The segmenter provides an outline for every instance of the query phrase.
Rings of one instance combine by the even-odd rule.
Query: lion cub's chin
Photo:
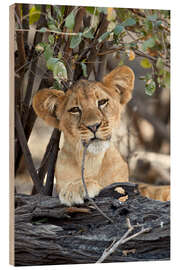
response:
[[[88,146],[87,151],[88,149],[88,152],[96,155],[96,154],[104,152],[109,148],[110,144],[110,140],[102,141],[104,140],[95,139],[93,140],[92,140]]]

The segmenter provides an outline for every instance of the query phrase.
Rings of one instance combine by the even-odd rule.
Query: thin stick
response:
[[[88,146],[90,145],[88,144],[84,144],[83,156],[82,161],[81,170],[82,180],[83,184],[87,199],[89,200],[98,211],[103,216],[113,224],[115,225],[113,221],[101,210],[93,200],[93,199],[90,198],[88,192],[86,184],[84,178],[85,162],[85,158]]]
[[[111,54],[118,51],[122,51],[124,50],[124,46],[120,46],[122,47],[114,48],[110,49],[99,52],[96,54],[99,56],[107,54]],[[133,50],[136,55],[140,56],[145,57],[154,62],[158,61],[157,60],[157,58],[149,55],[137,49],[135,49]],[[161,58],[165,66],[168,66],[166,67],[170,68],[170,64],[166,62],[164,58]]]
[[[136,226],[132,226],[130,223],[130,222],[129,218],[127,221],[128,229],[125,234],[121,237],[121,239],[116,242],[116,243],[112,245],[112,244],[106,249],[104,251],[102,255],[98,260],[96,263],[101,263],[115,251],[119,246],[140,235],[151,230],[151,228],[143,228],[138,232],[128,237],[128,236]]]
[[[70,33],[53,30],[50,30],[46,28],[46,31],[45,32],[49,33],[53,33],[65,36],[74,36],[79,35],[79,31],[76,33]],[[92,18],[91,24],[89,28],[87,28],[87,30],[83,33],[85,34],[89,32],[93,28],[95,19],[96,8],[95,7],[94,12]],[[35,29],[24,29],[23,30],[22,25],[21,26],[20,24],[21,28],[15,29],[16,31],[21,32],[26,32],[30,31],[41,32],[42,34],[42,30],[37,29],[33,30]],[[46,14],[42,12],[34,12],[34,14],[40,14],[46,16]],[[23,17],[23,19],[28,16],[30,15],[27,15]]]
[[[46,28],[46,31],[44,32],[49,33],[54,33],[59,35],[68,36],[76,36],[80,34],[78,33],[70,33],[53,30],[50,30]],[[41,30],[37,29],[15,29],[16,32],[27,32],[32,31],[40,33],[45,33]]]

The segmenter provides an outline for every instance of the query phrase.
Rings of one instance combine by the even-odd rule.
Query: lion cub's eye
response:
[[[99,100],[98,103],[98,107],[101,107],[102,108],[106,106],[109,100],[107,99],[101,99],[103,100]]]
[[[70,109],[69,112],[73,113],[74,114],[79,114],[81,111],[79,107],[74,107]]]

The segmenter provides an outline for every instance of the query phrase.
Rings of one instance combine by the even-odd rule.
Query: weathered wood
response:
[[[102,190],[98,197],[94,198],[98,207],[114,222],[112,223],[99,213],[99,212],[90,202],[86,201],[84,205],[73,207],[66,207],[61,205],[58,198],[39,195],[30,196],[26,195],[16,195],[15,222],[15,265],[37,265],[91,263],[96,263],[103,253],[113,242],[117,242],[128,230],[127,217],[134,228],[128,237],[138,233],[134,238],[130,237],[129,240],[119,246],[111,255],[106,258],[105,262],[124,262],[154,260],[169,260],[170,256],[170,203],[166,202],[154,201],[140,196],[137,190],[137,185],[130,183],[115,183]],[[128,195],[128,199],[122,202],[118,199],[121,195],[114,189],[122,186]],[[143,229],[149,228],[147,232],[137,235]]]

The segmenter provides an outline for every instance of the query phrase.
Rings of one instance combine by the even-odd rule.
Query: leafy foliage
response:
[[[77,35],[73,36],[72,36],[70,44],[70,48],[73,49],[77,47],[80,43],[82,39],[82,33],[78,33]]]
[[[150,75],[143,78],[146,84],[144,92],[151,96],[155,91],[157,87],[169,87],[170,75],[170,12],[166,10],[152,10],[134,9],[110,8],[84,7],[84,15],[78,31],[74,32],[79,19],[78,11],[83,7],[71,7],[69,13],[66,6],[52,6],[46,5],[46,11],[47,27],[42,27],[39,31],[48,35],[47,40],[36,45],[36,51],[44,55],[47,64],[47,68],[53,72],[54,79],[57,87],[57,82],[61,88],[60,82],[69,78],[69,70],[68,66],[72,66],[72,70],[76,70],[77,66],[81,66],[82,76],[87,77],[89,76],[86,62],[88,62],[88,55],[79,58],[81,54],[80,47],[85,49],[91,46],[102,48],[104,43],[111,44],[110,50],[119,51],[121,55],[119,65],[123,64],[126,56],[130,61],[134,61],[137,55],[142,57],[138,62],[144,69],[148,69]],[[41,13],[38,5],[34,5],[29,12],[30,20],[30,24],[36,23],[39,19]],[[102,15],[106,17],[108,24],[106,29],[98,36],[98,26],[101,22]],[[68,43],[69,41],[69,47],[72,51],[70,59],[67,60],[64,49]],[[61,54],[61,59],[57,58],[59,53]],[[59,51],[54,49],[59,45]],[[60,79],[61,74],[62,78]]]
[[[73,29],[75,22],[75,16],[73,12],[72,12],[66,17],[65,21],[65,25],[68,29],[73,30]]]

